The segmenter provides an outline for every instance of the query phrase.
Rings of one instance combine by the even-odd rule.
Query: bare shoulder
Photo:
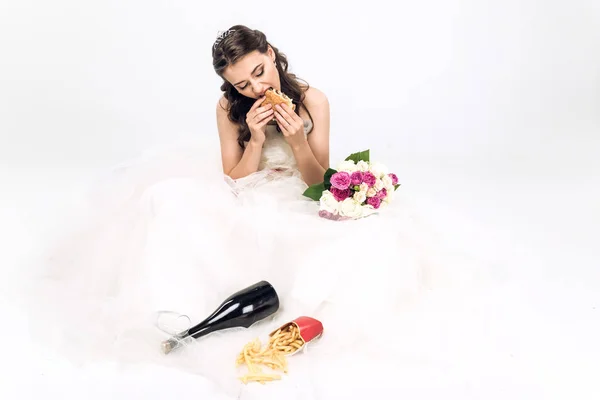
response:
[[[315,122],[320,122],[316,120],[329,119],[329,114],[330,110],[329,103],[328,99],[325,93],[319,89],[312,86],[305,90],[305,97],[303,103],[306,109],[310,114],[311,119]]]
[[[217,125],[219,134],[222,138],[237,139],[237,124],[233,123],[229,118],[228,111],[229,113],[229,104],[228,100],[221,96],[218,101],[216,107],[216,113]]]
[[[227,99],[222,95],[218,99],[216,107],[217,109],[217,113],[227,113],[228,107],[229,109],[229,103]]]
[[[310,86],[305,92],[305,102],[308,108],[315,107],[319,107],[328,104],[328,99],[324,92],[317,88]]]
[[[217,102],[216,106],[216,110],[217,122],[221,124],[222,123],[228,126],[227,122],[231,123],[228,116],[229,108],[229,101],[223,96],[221,96]]]

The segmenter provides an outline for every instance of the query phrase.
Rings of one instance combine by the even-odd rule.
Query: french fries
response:
[[[263,348],[258,338],[246,344],[238,356],[236,362],[236,366],[247,365],[249,373],[239,378],[245,384],[252,381],[260,383],[264,385],[266,381],[280,380],[282,375],[264,373],[261,366],[265,366],[275,371],[281,371],[286,374],[288,373],[288,364],[285,355],[293,353],[303,346],[304,342],[300,335],[298,327],[294,324],[290,324],[284,328],[280,329],[271,336],[267,345]]]

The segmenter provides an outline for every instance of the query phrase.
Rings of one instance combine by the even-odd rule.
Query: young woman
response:
[[[431,289],[462,280],[471,273],[464,259],[445,252],[433,233],[419,222],[402,190],[381,214],[354,221],[334,222],[318,216],[318,205],[302,195],[307,186],[321,181],[329,165],[330,110],[326,93],[301,82],[288,69],[288,59],[259,31],[237,24],[218,37],[212,49],[214,71],[223,79],[216,114],[220,148],[220,169],[211,169],[207,161],[213,148],[188,149],[120,170],[113,183],[95,194],[94,200],[111,199],[93,206],[90,220],[53,251],[47,279],[36,281],[34,318],[52,327],[43,337],[45,343],[59,346],[61,352],[83,360],[108,359],[148,360],[193,369],[230,387],[238,374],[233,365],[242,345],[281,323],[305,314],[322,320],[326,332],[315,348],[314,357],[327,356],[330,362],[345,363],[346,353],[367,356],[377,349],[384,362],[392,362],[399,355],[390,348],[384,351],[386,326],[396,326],[407,307]],[[248,330],[226,332],[202,339],[171,357],[160,354],[160,344],[167,332],[178,328],[153,321],[157,311],[167,310],[188,315],[192,324],[200,321],[228,295],[263,279],[275,286],[281,300],[281,310],[271,319]],[[275,88],[293,99],[294,108],[260,106],[268,88]],[[289,373],[310,375],[310,368]],[[56,337],[48,338],[48,332],[57,332]]]

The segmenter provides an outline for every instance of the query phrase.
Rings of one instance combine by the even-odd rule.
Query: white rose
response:
[[[360,204],[356,202],[351,198],[347,198],[341,202],[340,211],[340,215],[345,216],[352,218],[360,218],[363,213],[363,208]]]
[[[338,172],[342,172],[342,171],[350,173],[357,171],[358,169],[357,165],[351,160],[346,160],[348,161],[343,161],[338,165],[337,170]]]
[[[367,197],[373,197],[377,194],[377,190],[373,187],[371,188],[369,188],[366,194]]]
[[[340,209],[340,203],[338,202],[330,191],[324,191],[320,199],[320,209],[327,211],[333,214],[337,214]]]
[[[356,202],[361,204],[365,201],[367,196],[365,192],[359,191],[357,192],[355,192],[353,198]]]
[[[381,179],[377,179],[374,186],[375,190],[379,191],[384,188],[384,185]]]
[[[360,160],[356,165],[359,171],[364,172],[370,171],[369,170],[369,165],[367,162]]]
[[[370,165],[370,172],[377,178],[382,178],[382,176],[387,175],[388,171],[388,170],[386,166],[380,163],[375,162]]]
[[[365,193],[366,195],[366,191],[367,192],[369,188],[368,184],[364,183],[361,183],[360,186],[360,191]]]
[[[392,190],[387,190],[386,198],[382,199],[382,203],[389,204],[393,199],[394,195],[394,191]]]
[[[389,175],[385,174],[381,179],[381,180],[383,184],[386,189],[390,187],[393,187],[392,180],[389,176]]]

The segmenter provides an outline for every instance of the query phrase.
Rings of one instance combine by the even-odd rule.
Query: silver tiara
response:
[[[218,31],[218,33],[217,37],[213,46],[213,49],[217,49],[216,48],[221,42],[224,39],[230,34],[236,31],[231,29],[230,30],[224,31]]]

